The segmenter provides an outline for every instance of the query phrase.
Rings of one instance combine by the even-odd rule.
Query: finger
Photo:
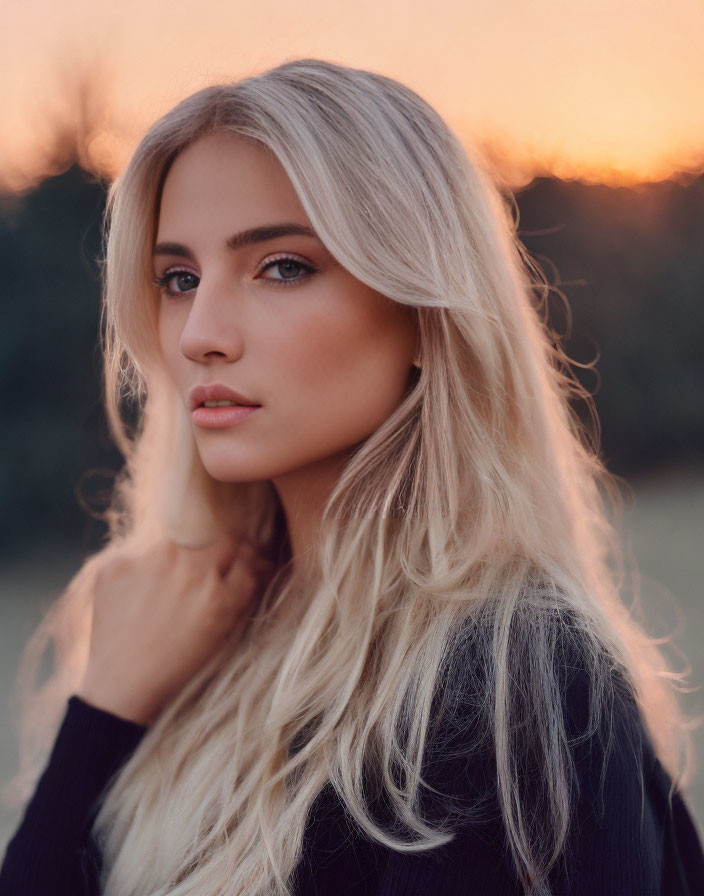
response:
[[[235,605],[241,606],[253,599],[259,586],[258,579],[254,574],[251,567],[238,556],[233,563],[230,569],[222,579],[222,583]]]
[[[219,538],[213,547],[215,555],[215,563],[218,575],[222,578],[229,570],[237,558],[247,552],[247,542],[240,532],[228,532]]]
[[[254,591],[271,578],[263,574],[254,561],[250,551],[246,548],[242,553],[237,556],[223,579],[229,586],[237,589]]]

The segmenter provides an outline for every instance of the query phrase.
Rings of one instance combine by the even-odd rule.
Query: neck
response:
[[[272,483],[276,489],[284,510],[291,550],[294,574],[306,577],[314,573],[318,564],[318,544],[324,507],[350,455],[349,449],[307,466],[272,478]]]

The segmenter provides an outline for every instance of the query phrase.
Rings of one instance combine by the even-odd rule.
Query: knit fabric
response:
[[[574,756],[578,787],[574,797],[574,818],[563,855],[549,878],[554,896],[696,896],[704,895],[704,855],[701,838],[683,795],[675,790],[670,797],[671,780],[654,753],[633,700],[627,700],[617,707],[603,789],[600,785],[605,743],[597,736],[575,748]],[[424,762],[424,777],[434,788],[468,804],[484,793],[486,810],[479,820],[456,824],[454,840],[443,846],[417,854],[391,850],[365,837],[346,812],[331,786],[324,788],[310,811],[301,860],[294,875],[295,896],[523,896],[508,849],[493,786],[491,757],[466,758],[446,740],[443,751]],[[95,707],[75,695],[70,697],[51,755],[13,838],[8,845],[0,872],[0,896],[99,896],[100,855],[88,832],[114,776],[138,745],[147,728]],[[578,731],[587,717],[587,681],[585,676],[576,676],[565,695],[571,731]],[[429,819],[439,812],[439,803],[425,799]],[[461,739],[462,728],[454,728],[454,736]]]

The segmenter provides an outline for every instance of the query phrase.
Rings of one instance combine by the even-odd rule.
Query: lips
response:
[[[247,397],[224,385],[225,384],[217,384],[199,385],[192,388],[189,393],[189,402],[191,411],[201,406],[206,402],[210,402],[228,400],[244,406],[259,407],[260,405]]]

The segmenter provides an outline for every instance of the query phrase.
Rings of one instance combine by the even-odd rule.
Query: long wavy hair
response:
[[[675,782],[686,782],[680,759],[692,756],[691,736],[676,693],[679,678],[621,595],[627,580],[619,482],[605,468],[596,443],[572,406],[576,398],[595,411],[545,313],[550,286],[517,237],[517,206],[473,148],[464,148],[436,111],[408,87],[379,74],[314,59],[295,59],[241,81],[207,87],[183,100],[150,128],[110,190],[105,233],[102,339],[107,417],[126,461],[114,487],[104,548],[89,557],[50,609],[25,648],[16,686],[22,713],[22,765],[16,783],[28,797],[88,657],[92,580],[110,553],[165,536],[197,546],[236,526],[276,562],[264,596],[241,636],[226,643],[160,714],[109,788],[92,830],[103,852],[102,888],[106,896],[290,893],[311,805],[328,784],[366,836],[393,849],[412,852],[442,845],[454,836],[448,824],[430,824],[420,810],[424,751],[447,683],[482,695],[473,708],[496,759],[496,791],[511,854],[526,893],[548,896],[548,875],[570,830],[572,769],[559,684],[560,638],[577,644],[590,674],[590,727],[594,732],[611,710],[616,670],[627,676],[660,760]],[[271,482],[225,483],[214,480],[201,464],[186,410],[165,373],[157,342],[157,294],[150,265],[161,191],[170,163],[190,143],[213,132],[237,135],[269,148],[284,167],[316,232],[331,254],[356,278],[417,314],[422,356],[399,406],[351,455],[324,510],[315,577],[295,576],[282,507]],[[537,813],[522,797],[520,759],[531,747],[547,808]],[[396,824],[382,824],[370,809],[369,780],[378,781]],[[56,652],[52,675],[38,685],[40,658],[52,641]],[[468,755],[483,745],[467,742]]]

